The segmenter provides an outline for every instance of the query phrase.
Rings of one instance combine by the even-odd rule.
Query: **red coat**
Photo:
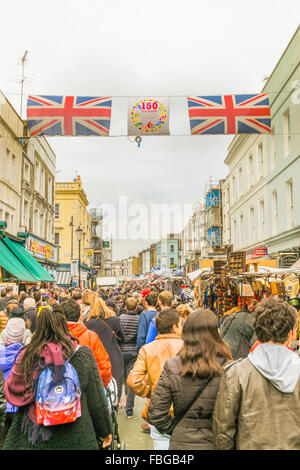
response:
[[[79,344],[90,347],[96,360],[102,381],[105,388],[107,387],[112,377],[111,372],[111,365],[109,357],[106,350],[98,336],[94,331],[88,330],[86,326],[82,323],[67,322],[68,327],[71,334],[79,339]]]

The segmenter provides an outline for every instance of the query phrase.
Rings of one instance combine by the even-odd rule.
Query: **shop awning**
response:
[[[0,241],[0,266],[2,267],[9,273],[17,279],[21,281],[28,282],[32,282],[36,283],[39,279],[34,276],[34,274],[29,271],[14,254],[6,245],[1,239]]]
[[[55,282],[54,278],[47,272],[47,270],[42,267],[40,263],[37,262],[33,256],[29,254],[26,250],[21,244],[6,237],[1,240],[6,246],[11,251],[15,258],[17,258],[24,266],[35,278],[34,282],[41,281]]]
[[[62,272],[57,272],[56,277],[56,284],[58,285],[65,286],[69,286],[71,282],[71,273],[66,271],[60,271]]]

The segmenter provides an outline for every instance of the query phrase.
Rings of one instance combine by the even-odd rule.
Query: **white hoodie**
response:
[[[271,343],[263,343],[256,347],[254,351],[249,354],[248,358],[252,364],[266,379],[270,381],[275,388],[284,393],[293,393],[296,387],[300,374],[300,359],[298,355],[285,346]]]

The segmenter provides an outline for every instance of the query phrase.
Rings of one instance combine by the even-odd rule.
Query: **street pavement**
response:
[[[118,412],[117,417],[119,429],[120,438],[121,442],[121,449],[126,450],[153,450],[153,445],[152,440],[149,434],[142,432],[141,425],[144,421],[141,416],[147,400],[143,398],[137,396],[135,397],[134,416],[132,419],[128,419],[126,415],[125,408],[122,407]],[[122,397],[122,404],[126,403],[124,394]]]

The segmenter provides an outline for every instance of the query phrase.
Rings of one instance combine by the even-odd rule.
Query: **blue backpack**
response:
[[[62,381],[54,383],[53,378],[53,366],[47,366],[40,374],[38,381],[36,396],[36,411],[37,423],[45,426],[49,426],[69,423],[74,421],[81,416],[81,391],[78,376],[76,370],[69,362],[72,357],[78,349],[78,346],[67,362],[65,362],[64,373]]]

